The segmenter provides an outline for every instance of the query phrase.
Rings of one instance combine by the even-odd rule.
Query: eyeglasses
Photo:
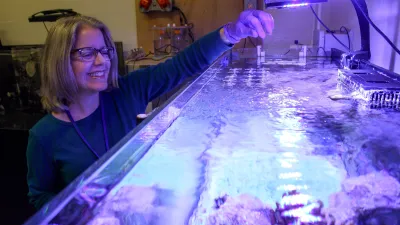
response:
[[[114,49],[111,47],[105,47],[101,49],[98,49],[90,47],[84,47],[86,48],[75,49],[71,51],[71,55],[72,54],[78,53],[77,58],[83,61],[89,62],[93,62],[96,58],[98,53],[100,52],[105,60],[109,61],[110,60],[114,57]]]

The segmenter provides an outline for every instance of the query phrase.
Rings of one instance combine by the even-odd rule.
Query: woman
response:
[[[161,64],[137,71],[132,72],[126,76],[120,78],[117,73],[117,57],[115,57],[115,48],[108,28],[101,22],[93,18],[84,16],[76,16],[59,19],[49,32],[42,57],[41,70],[41,90],[43,106],[49,113],[36,124],[30,131],[27,153],[29,197],[32,204],[39,209],[55,195],[72,181],[136,126],[136,115],[144,113],[147,103],[173,88],[187,77],[200,71],[209,65],[224,52],[244,38],[249,36],[265,38],[266,34],[271,34],[274,26],[272,16],[262,11],[251,10],[242,12],[236,22],[227,24],[221,28],[201,38],[175,57]]]

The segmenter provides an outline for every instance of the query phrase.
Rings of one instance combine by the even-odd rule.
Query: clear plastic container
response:
[[[166,55],[172,54],[176,54],[185,49],[189,45],[188,32],[189,26],[177,26],[168,24],[166,27],[161,27],[153,26],[153,37],[154,51],[155,57],[162,57]]]
[[[174,27],[173,30],[173,34],[171,42],[171,45],[172,53],[177,53],[184,50],[189,44],[187,36],[187,31],[188,27],[187,26],[185,27]]]
[[[155,57],[157,57],[164,56],[169,54],[169,52],[167,51],[170,44],[170,39],[168,38],[167,29],[165,28],[154,27],[153,35],[153,39],[154,53]]]
[[[171,47],[172,53],[176,53],[175,54],[183,50],[184,46],[184,38],[180,30],[181,29],[174,29],[173,32],[173,38],[171,42]]]

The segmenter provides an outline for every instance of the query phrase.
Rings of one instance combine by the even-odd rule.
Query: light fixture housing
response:
[[[329,1],[327,0],[265,0],[265,8],[268,9],[274,8],[278,9],[283,8],[292,8],[296,7],[307,6],[311,4],[319,3],[323,3]]]

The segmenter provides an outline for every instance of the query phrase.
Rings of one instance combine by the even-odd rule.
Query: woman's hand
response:
[[[241,13],[237,21],[233,23],[229,23],[224,26],[220,31],[221,37],[224,41],[231,44],[235,44],[239,42],[242,38],[252,37],[256,38],[257,37],[264,38],[268,35],[271,35],[274,28],[274,19],[270,14],[263,11],[257,10],[246,10]]]

